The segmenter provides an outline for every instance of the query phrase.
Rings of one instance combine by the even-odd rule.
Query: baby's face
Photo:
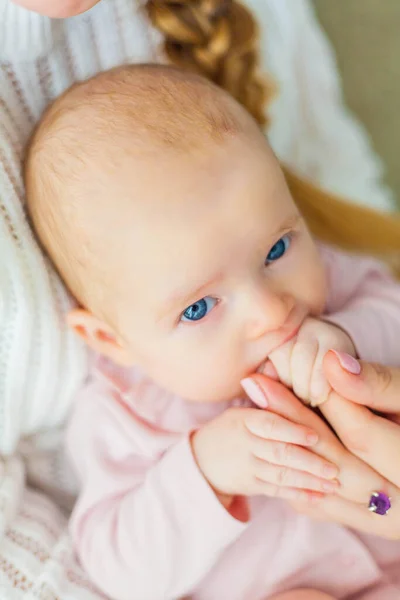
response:
[[[212,148],[206,156],[165,158],[139,176],[144,196],[134,215],[124,214],[114,241],[120,245],[118,264],[109,265],[117,276],[115,287],[115,323],[129,363],[137,364],[161,386],[192,401],[215,401],[228,400],[240,394],[240,380],[259,368],[271,351],[294,336],[306,315],[319,315],[325,303],[325,278],[316,247],[290,195],[279,167],[269,148],[262,142],[248,143],[235,138],[222,147]],[[126,168],[122,167],[113,193],[130,194],[129,189],[138,189],[138,172],[133,173],[127,161]]]

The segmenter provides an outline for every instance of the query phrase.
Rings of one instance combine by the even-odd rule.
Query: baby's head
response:
[[[69,324],[95,349],[121,365],[138,365],[158,384],[190,400],[209,401],[228,400],[240,392],[239,380],[258,369],[271,351],[294,334],[307,314],[319,315],[325,301],[325,281],[317,250],[286,186],[280,167],[256,123],[229,95],[198,76],[167,67],[133,66],[113,70],[72,88],[47,111],[32,140],[26,162],[27,205],[38,236],[81,308],[69,314]]]

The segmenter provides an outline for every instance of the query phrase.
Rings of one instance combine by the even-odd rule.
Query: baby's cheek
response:
[[[196,400],[206,402],[216,402],[229,400],[233,398],[241,392],[240,383],[241,373],[229,359],[229,356],[216,356],[211,353],[203,361],[199,360],[194,362],[185,360],[184,373],[181,377],[180,383],[182,395],[190,400]]]
[[[325,269],[318,255],[316,255],[313,262],[310,263],[308,277],[308,284],[306,292],[308,297],[308,303],[310,307],[310,313],[314,316],[319,316],[324,310],[327,300],[328,285],[326,276]]]

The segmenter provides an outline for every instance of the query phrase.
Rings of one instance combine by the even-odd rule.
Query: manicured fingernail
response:
[[[255,404],[261,408],[268,408],[268,403],[261,389],[258,385],[253,379],[249,378],[245,378],[240,382],[243,389],[248,396]]]
[[[334,465],[328,463],[324,465],[323,470],[323,476],[329,479],[333,479],[333,478],[337,477],[339,471],[337,467]]]
[[[319,438],[319,436],[315,433],[310,433],[306,435],[307,444],[311,446],[316,444],[318,442]]]
[[[359,375],[361,372],[361,366],[359,362],[355,358],[348,354],[343,352],[332,350],[338,359],[342,368],[348,372],[355,375]]]

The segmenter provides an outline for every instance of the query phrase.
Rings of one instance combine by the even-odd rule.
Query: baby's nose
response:
[[[249,334],[252,338],[257,338],[262,336],[269,332],[279,330],[286,322],[290,313],[294,306],[294,299],[290,296],[283,294],[279,294],[265,290],[255,300],[251,309],[248,328]]]

